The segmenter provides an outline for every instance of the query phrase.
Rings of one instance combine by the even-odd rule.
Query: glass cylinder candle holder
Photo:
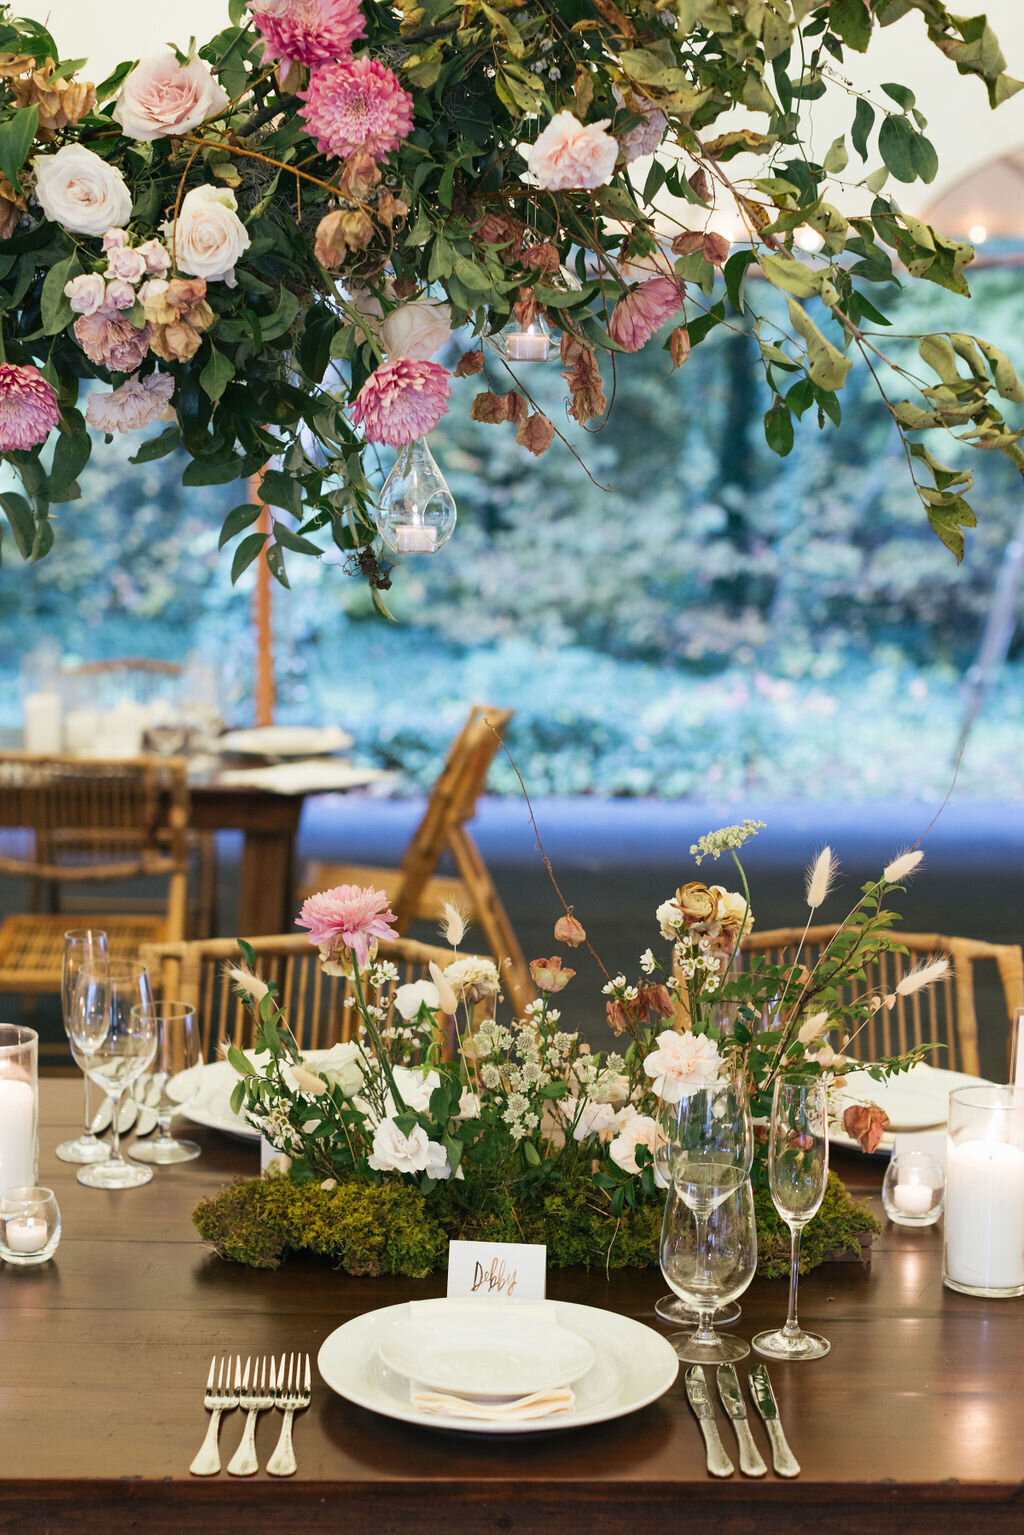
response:
[[[61,1232],[61,1220],[59,1208],[52,1190],[36,1186],[6,1189],[0,1195],[0,1258],[14,1266],[30,1266],[46,1262],[58,1248]]]
[[[1024,1295],[1024,1096],[1012,1086],[981,1086],[956,1089],[950,1093],[947,1145],[944,1283],[951,1289],[982,1297],[1005,1298]]]
[[[882,1189],[882,1200],[885,1211],[890,1220],[899,1226],[928,1226],[936,1223],[942,1214],[945,1194],[945,1178],[942,1166],[937,1158],[924,1152],[904,1151],[893,1155],[886,1172]]]
[[[38,1159],[38,1035],[34,1030],[17,1025],[0,1024],[0,1189],[34,1185],[37,1177]]]

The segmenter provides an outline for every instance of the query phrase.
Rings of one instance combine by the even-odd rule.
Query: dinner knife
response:
[[[735,1469],[725,1450],[718,1432],[713,1408],[702,1366],[691,1366],[685,1373],[685,1388],[689,1403],[697,1419],[704,1438],[707,1454],[707,1468],[710,1474],[720,1477],[732,1476]]]
[[[740,1469],[744,1475],[755,1477],[766,1475],[767,1466],[754,1441],[747,1419],[747,1412],[737,1373],[733,1364],[727,1363],[717,1367],[717,1384],[720,1397],[726,1412],[731,1420],[738,1441]]]
[[[771,1444],[775,1471],[779,1476],[794,1477],[800,1474],[800,1467],[790,1449],[781,1425],[777,1404],[766,1367],[762,1362],[751,1367],[748,1377],[752,1398],[765,1424]]]

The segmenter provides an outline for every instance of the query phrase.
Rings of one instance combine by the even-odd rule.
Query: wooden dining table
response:
[[[304,1535],[327,1530],[388,1535],[478,1535],[584,1531],[591,1535],[694,1529],[724,1535],[829,1531],[829,1535],[997,1535],[1024,1530],[1024,1301],[983,1301],[942,1288],[942,1230],[884,1227],[869,1269],[855,1262],[824,1265],[800,1282],[801,1320],[832,1340],[824,1361],[770,1366],[786,1433],[803,1470],[797,1480],[708,1477],[700,1433],[679,1381],[662,1399],[630,1416],[593,1427],[503,1439],[406,1425],[348,1404],[316,1377],[319,1344],[340,1324],[365,1310],[444,1293],[443,1274],[423,1280],[349,1277],[314,1259],[296,1255],[276,1271],[254,1271],[221,1260],[200,1242],[190,1220],[194,1204],[236,1176],[256,1173],[257,1145],[200,1129],[201,1159],[158,1171],[149,1186],[117,1193],[88,1190],[54,1155],[54,1144],[80,1123],[81,1083],[75,1079],[42,1081],[40,1182],[55,1189],[63,1214],[63,1239],[52,1261],[35,1269],[0,1266],[0,1530],[85,1535],[129,1530],[154,1535]],[[191,1477],[187,1468],[204,1435],[203,1387],[213,1355],[280,1353],[308,1350],[314,1361],[313,1405],[295,1421],[298,1474],[290,1480]],[[549,1296],[617,1311],[655,1326],[654,1302],[665,1287],[658,1271],[550,1271]],[[781,1321],[786,1306],[786,1281],[756,1281],[742,1299],[741,1337]],[[880,1169],[874,1161],[838,1153],[841,1173],[877,1203]],[[273,1412],[261,1417],[256,1443],[264,1465],[281,1421]],[[241,1415],[233,1412],[221,1427],[225,1464],[241,1433]],[[719,1407],[718,1424],[728,1447],[732,1432]],[[762,1425],[753,1430],[768,1459]]]

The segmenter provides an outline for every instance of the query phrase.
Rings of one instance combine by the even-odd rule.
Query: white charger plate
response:
[[[944,1128],[948,1120],[948,1099],[950,1091],[961,1087],[986,1085],[985,1079],[925,1064],[920,1064],[886,1082],[877,1082],[864,1071],[854,1071],[847,1074],[842,1096],[843,1107],[874,1102],[889,1115],[890,1122],[877,1149],[879,1154],[892,1152],[895,1134]],[[830,1139],[833,1144],[860,1151],[859,1144],[842,1130],[830,1132]]]
[[[354,737],[336,726],[317,727],[297,726],[268,726],[230,731],[219,737],[217,748],[224,753],[273,757],[304,757],[328,754],[350,748],[354,743]]]
[[[318,1354],[318,1369],[326,1384],[344,1399],[381,1415],[420,1426],[463,1433],[512,1435],[558,1431],[612,1420],[642,1409],[666,1393],[676,1380],[680,1364],[667,1338],[635,1320],[605,1310],[569,1302],[523,1302],[528,1306],[550,1308],[557,1325],[575,1332],[592,1346],[594,1366],[575,1383],[573,1411],[521,1422],[496,1419],[469,1420],[417,1412],[410,1400],[417,1383],[389,1368],[379,1356],[379,1343],[384,1332],[411,1313],[406,1303],[369,1312],[340,1326],[325,1339]],[[514,1307],[515,1300],[492,1304]],[[449,1303],[437,1301],[439,1309]]]
[[[387,1368],[434,1390],[482,1398],[515,1397],[573,1385],[594,1366],[593,1346],[572,1329],[561,1327],[553,1317],[501,1304],[484,1306],[472,1301],[444,1308],[415,1308],[384,1331],[377,1346],[380,1357]]]

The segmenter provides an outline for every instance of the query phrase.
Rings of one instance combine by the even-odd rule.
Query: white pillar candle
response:
[[[25,695],[23,704],[24,746],[26,751],[39,754],[54,754],[60,752],[62,741],[60,696],[54,691],[41,691]]]
[[[927,1214],[933,1203],[933,1190],[918,1182],[896,1183],[892,1193],[893,1204],[904,1214],[918,1216]]]
[[[506,351],[509,358],[516,361],[537,360],[547,360],[549,353],[550,339],[541,332],[510,332],[507,337]]]
[[[945,1224],[946,1268],[950,1280],[979,1289],[1011,1289],[1024,1286],[1024,1151],[1014,1145],[994,1140],[970,1140],[957,1143],[950,1139],[947,1152],[947,1186]]]
[[[21,1188],[34,1185],[36,1174],[36,1147],[35,1096],[31,1084],[19,1078],[0,1076],[0,1191],[11,1188]]]
[[[46,1244],[49,1235],[46,1221],[38,1217],[26,1216],[8,1218],[5,1224],[5,1238],[7,1247],[14,1252],[27,1254],[40,1251]]]
[[[433,552],[436,547],[436,529],[432,526],[416,524],[399,524],[396,529],[396,544],[399,552]]]
[[[88,752],[94,747],[99,727],[99,714],[97,710],[83,706],[68,713],[65,723],[66,746],[69,753],[81,753]]]

